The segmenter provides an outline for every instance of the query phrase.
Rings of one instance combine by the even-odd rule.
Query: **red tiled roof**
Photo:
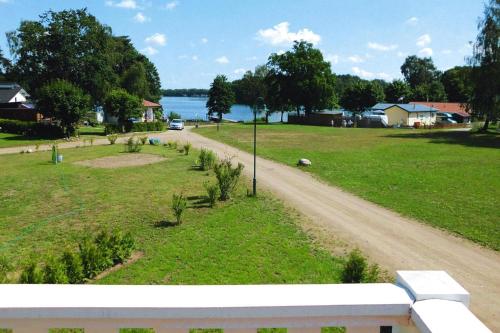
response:
[[[162,105],[149,101],[145,100],[143,100],[143,106],[146,107],[162,107]]]
[[[458,103],[433,102],[410,102],[410,104],[416,104],[428,106],[435,108],[439,110],[439,112],[454,113],[458,114],[464,117],[470,117],[470,114],[468,113],[466,108],[464,104]]]

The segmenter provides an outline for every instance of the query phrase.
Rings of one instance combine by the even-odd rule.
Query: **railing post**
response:
[[[377,327],[346,327],[346,333],[380,333],[380,327],[376,326]]]
[[[20,327],[18,328],[13,328],[12,331],[14,333],[48,333],[48,328],[32,327]]]
[[[155,333],[189,333],[189,329],[175,328],[163,328],[157,327],[159,328],[154,328]]]
[[[120,332],[120,328],[100,327],[97,326],[95,327],[84,328],[84,333],[118,333]]]
[[[321,327],[312,327],[307,328],[288,328],[287,331],[289,333],[321,333]]]

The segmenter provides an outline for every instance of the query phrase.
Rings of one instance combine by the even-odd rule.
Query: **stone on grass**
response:
[[[310,160],[309,159],[301,158],[300,160],[299,158],[298,165],[301,166],[310,166],[312,164]]]

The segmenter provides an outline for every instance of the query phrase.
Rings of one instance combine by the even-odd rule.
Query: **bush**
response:
[[[68,284],[68,278],[66,274],[66,268],[63,261],[50,255],[46,261],[43,271],[44,277],[44,283],[51,284]]]
[[[243,169],[243,165],[239,162],[237,167],[233,168],[232,163],[230,159],[225,159],[219,163],[214,165],[214,171],[216,175],[217,180],[220,193],[220,200],[224,201],[229,199],[231,194],[236,187],[240,176]]]
[[[119,230],[115,229],[110,232],[102,230],[96,237],[95,241],[99,250],[102,254],[102,255],[106,260],[106,268],[110,267],[119,263],[122,263],[131,256],[133,249],[135,245],[132,237],[130,233],[128,233],[124,236]]]
[[[106,136],[108,137],[107,138],[110,144],[113,145],[114,145],[118,138],[118,135],[116,134],[110,134]]]
[[[74,251],[66,250],[63,254],[61,259],[65,267],[66,275],[68,279],[68,283],[73,284],[79,284],[84,282],[84,277],[82,261],[80,255]]]
[[[353,283],[372,282],[376,282],[379,278],[379,270],[378,265],[373,265],[369,267],[366,259],[358,249],[356,249],[350,252],[348,259],[345,263],[343,269],[341,273],[341,277],[342,283]]]
[[[139,139],[135,140],[136,139],[132,136],[133,137],[129,137],[126,144],[125,145],[126,151],[130,153],[140,152],[142,148]]]
[[[176,220],[177,224],[181,224],[182,222],[182,216],[184,212],[187,207],[187,201],[183,194],[173,194],[172,199],[172,209],[174,213]]]
[[[213,168],[214,165],[216,161],[216,156],[214,152],[210,150],[203,148],[202,148],[199,155],[198,160],[199,166],[202,170],[206,171],[212,168]]]
[[[79,248],[83,271],[84,277],[89,279],[93,278],[102,271],[107,268],[107,259],[104,254],[100,251],[98,246],[88,237],[87,237],[79,243]]]
[[[182,118],[181,115],[173,111],[172,111],[168,114],[168,118],[170,121],[174,119],[180,119]]]
[[[145,145],[147,143],[148,139],[148,138],[147,136],[143,136],[139,138],[140,141],[142,145]]]
[[[26,265],[20,276],[19,283],[24,284],[42,284],[44,281],[44,277],[42,272],[37,262],[33,260]]]
[[[160,121],[157,121],[153,122],[149,122],[133,123],[130,130],[133,132],[140,132],[159,131],[164,131],[165,129],[165,123],[164,123]]]
[[[116,124],[111,124],[107,123],[109,124],[105,124],[105,128],[104,132],[106,136],[107,135],[118,133],[122,133],[122,131],[121,126],[120,126]],[[132,125],[130,124],[132,123],[129,123],[125,124],[125,131],[128,132],[130,131]]]
[[[187,143],[183,145],[184,153],[185,155],[189,155],[189,152],[192,147],[192,144],[189,142],[187,142]]]
[[[8,278],[7,276],[10,271],[12,268],[12,266],[5,256],[0,256],[0,284],[5,283],[7,282]]]
[[[207,192],[207,196],[210,207],[214,207],[214,206],[216,202],[219,191],[217,184],[215,184],[205,183],[204,186]]]
[[[17,134],[34,137],[49,138],[59,138],[64,137],[64,132],[62,128],[56,125],[28,121],[24,121],[5,119],[0,119],[0,127],[2,132]]]

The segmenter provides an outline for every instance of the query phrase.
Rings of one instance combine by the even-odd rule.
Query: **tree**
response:
[[[500,46],[499,42],[500,38],[500,0],[490,0],[484,11],[484,18],[479,21],[478,28],[479,32],[473,47],[473,54],[469,61],[470,65],[473,66],[472,72],[473,92],[470,101],[470,105],[475,115],[484,118],[485,122],[482,130],[486,131],[491,121],[497,120],[500,116]]]
[[[229,81],[228,83],[227,77],[223,75],[217,75],[213,82],[211,84],[208,94],[208,99],[206,105],[208,109],[208,113],[210,116],[216,114],[220,122],[222,119],[222,115],[229,113],[231,107],[235,101],[235,97]]]
[[[404,77],[406,82],[413,88],[423,84],[429,84],[435,80],[439,77],[439,73],[433,63],[432,58],[420,58],[414,55],[406,57],[405,61],[401,67],[401,71]]]
[[[346,109],[353,112],[358,113],[363,111],[379,102],[384,101],[384,93],[382,87],[376,83],[368,82],[358,82],[352,86],[347,88],[344,93],[340,100],[341,106]]]
[[[6,80],[6,75],[9,70],[11,66],[9,59],[5,58],[1,49],[0,47],[0,81]]]
[[[472,94],[472,88],[473,90],[471,79],[472,67],[466,66],[456,66],[444,72],[441,78],[441,81],[444,87],[449,102],[467,103],[469,99]]]
[[[125,132],[125,124],[128,122],[130,118],[136,118],[141,116],[143,111],[142,108],[142,102],[140,98],[134,95],[129,94],[127,91],[121,88],[119,88],[111,91],[108,95],[105,100],[104,108],[106,113],[113,116],[117,117],[119,125],[122,126],[122,131]]]
[[[122,79],[122,87],[129,93],[137,96],[145,100],[149,95],[148,86],[145,68],[143,64],[139,62],[134,62],[124,73]]]
[[[394,80],[387,85],[384,91],[385,93],[385,101],[391,103],[406,103],[409,101],[411,94],[411,90],[408,84],[401,80]]]
[[[47,117],[53,117],[60,121],[61,126],[68,137],[74,134],[80,120],[90,109],[90,97],[81,89],[67,81],[59,79],[45,85],[38,91],[37,106],[41,112],[43,114]]]
[[[293,50],[280,54],[273,53],[269,58],[267,66],[269,69],[269,74],[278,84],[282,95],[281,100],[288,101],[299,111],[301,107],[305,110],[306,116],[315,110],[321,110],[332,106],[332,98],[334,95],[333,87],[335,82],[335,77],[332,73],[330,63],[324,60],[320,50],[313,48],[313,45],[304,41],[295,41]]]
[[[428,84],[422,84],[418,85],[412,90],[411,99],[415,101],[424,101],[447,102],[447,96],[443,84],[439,81],[434,81]]]

